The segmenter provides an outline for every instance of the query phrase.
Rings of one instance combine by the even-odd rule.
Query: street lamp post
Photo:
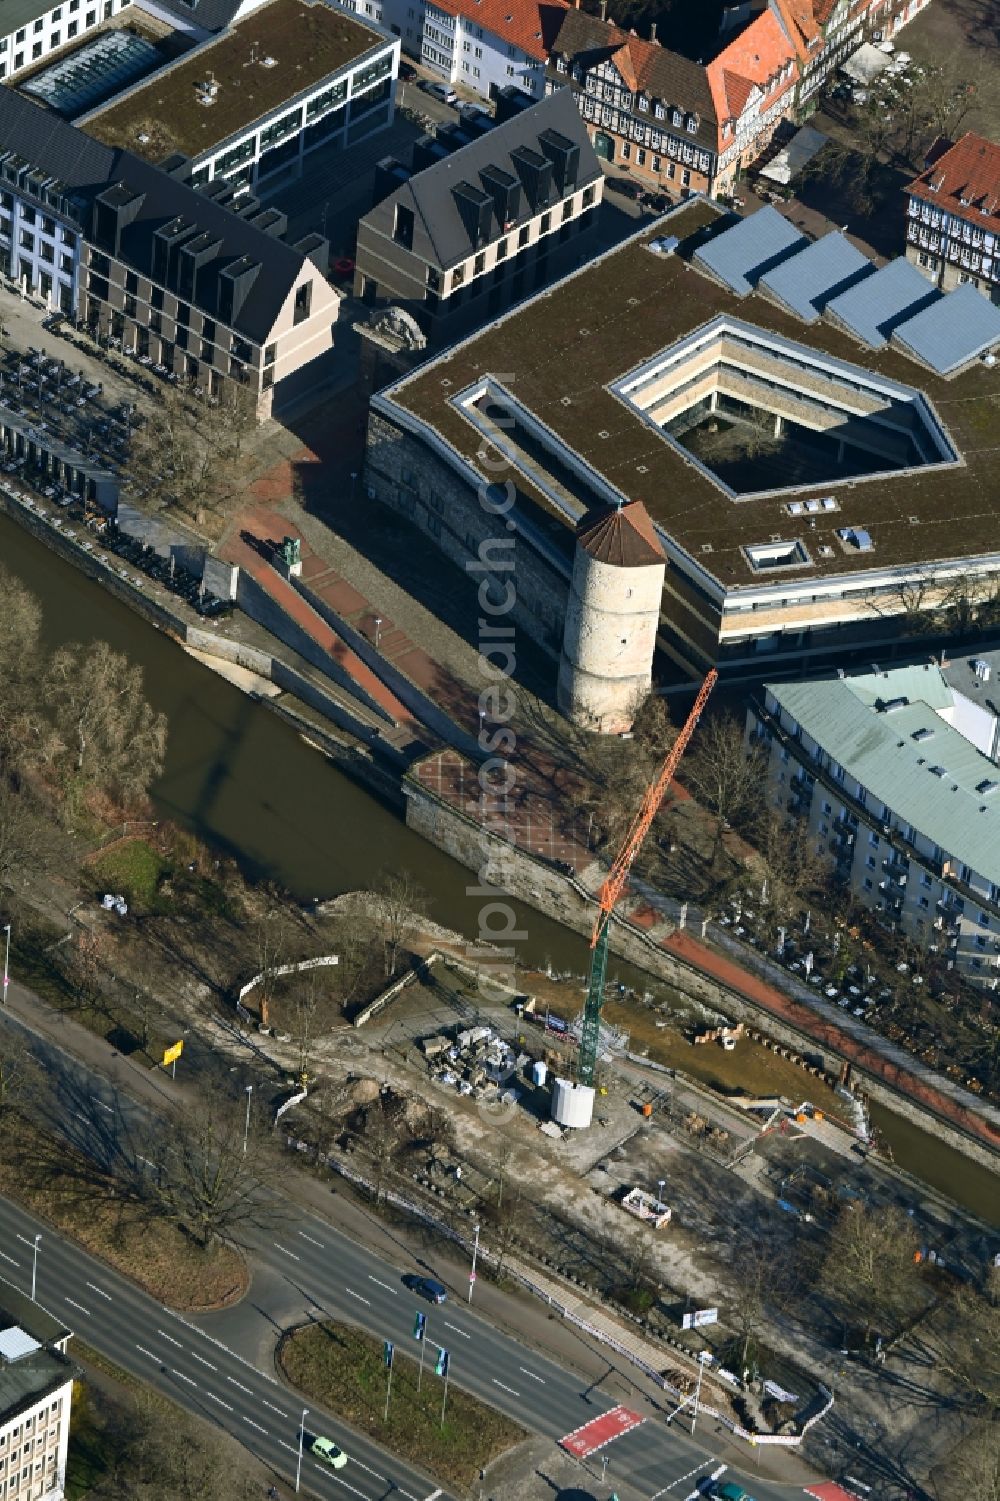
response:
[[[300,1491],[301,1470],[302,1464],[304,1440],[304,1426],[309,1410],[303,1407],[300,1423],[298,1454],[296,1474],[295,1490],[296,1494]]]
[[[658,1201],[662,1206],[663,1200],[663,1192],[666,1180],[658,1180]]]
[[[2,993],[3,1005],[7,1006],[9,981],[9,964],[11,933],[11,924],[8,922],[4,927],[6,939],[6,944],[3,979],[3,989]]]
[[[698,1375],[693,1410],[691,1429],[691,1435],[694,1435],[698,1416],[700,1395],[703,1374],[706,1361],[707,1352],[703,1351],[699,1353],[698,1362]]]
[[[31,1295],[31,1300],[33,1303],[36,1299],[37,1267],[38,1247],[42,1237],[40,1232],[34,1236],[33,1249],[32,1278]]]
[[[248,1138],[250,1119],[251,1099],[254,1086],[252,1083],[245,1086],[246,1096],[247,1096],[243,1152],[245,1156],[248,1149]]]
[[[474,1228],[474,1244],[473,1248],[471,1269],[469,1277],[468,1300],[471,1304],[473,1289],[476,1278],[476,1266],[479,1244],[480,1231],[481,1227],[478,1222]]]
[[[376,616],[374,620],[375,632],[375,643],[374,641],[376,652],[379,648],[380,640],[380,634],[382,623],[382,619],[380,616]]]

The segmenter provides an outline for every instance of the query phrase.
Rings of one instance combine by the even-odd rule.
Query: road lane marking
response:
[[[265,1371],[258,1369],[254,1364],[196,1325],[190,1322],[174,1310],[161,1305],[161,1312],[166,1316],[173,1319],[199,1338],[212,1344],[227,1356],[240,1364],[253,1373],[256,1379],[263,1379],[276,1388],[280,1385],[276,1378]]]
[[[208,1398],[216,1402],[230,1412],[234,1411],[233,1407],[218,1396],[210,1391],[209,1390],[206,1394]]]
[[[516,1397],[520,1397],[520,1393],[501,1382],[494,1377],[492,1382],[503,1390]]]
[[[245,1393],[252,1394],[251,1388],[247,1387],[230,1375],[227,1375],[226,1379]]]
[[[450,1323],[445,1320],[445,1327],[449,1328],[455,1333],[466,1339],[471,1339],[471,1335],[465,1331]]]
[[[360,1497],[365,1501],[364,1494],[344,1480],[334,1471],[328,1467],[323,1466],[313,1461],[313,1467],[321,1473],[334,1481],[353,1494]]]
[[[114,1114],[114,1110],[99,1098],[95,1096],[91,1096],[92,1100],[101,1108],[110,1114]]]
[[[0,1250],[0,1256],[11,1265],[18,1267],[20,1263],[5,1253]]]
[[[267,1436],[268,1430],[254,1420],[243,1414],[242,1420],[257,1431]]]
[[[546,1384],[544,1379],[524,1367],[519,1367],[519,1370],[524,1374],[528,1375],[530,1379],[532,1379],[541,1384]]]
[[[175,1368],[171,1368],[171,1373],[189,1385],[193,1387],[197,1388],[197,1383],[191,1378]]]
[[[298,1230],[298,1234],[315,1246],[321,1249],[325,1249],[324,1244],[312,1237],[302,1230]]]
[[[301,1258],[297,1255],[275,1241],[274,1245],[277,1249],[298,1262]]]
[[[90,1122],[90,1118],[79,1111],[74,1111],[73,1113],[77,1119],[88,1125]]]
[[[108,1301],[113,1301],[112,1296],[108,1293],[94,1284],[88,1281],[85,1285],[90,1288],[100,1296],[104,1298]]]
[[[371,1307],[370,1302],[365,1298],[351,1289],[345,1287],[344,1291],[350,1296],[361,1302],[366,1306]]]
[[[385,1283],[378,1278],[370,1274],[368,1279],[393,1295],[398,1295],[398,1290]]]
[[[287,1419],[288,1415],[276,1406],[265,1399],[261,1399],[263,1405],[283,1418]]]
[[[71,1298],[65,1296],[64,1301],[81,1312],[90,1318],[90,1311]]]
[[[161,1329],[157,1328],[157,1333],[171,1344],[178,1348],[183,1348],[182,1342],[178,1341]]]
[[[286,1441],[278,1439],[280,1445],[288,1451],[296,1455],[298,1454],[298,1449],[289,1444]]]
[[[656,1501],[672,1490],[688,1481],[695,1475],[704,1470],[705,1463],[704,1461],[670,1483],[656,1492],[650,1501]],[[701,1492],[696,1488],[693,1494],[695,1498],[700,1498]],[[684,1501],[691,1501],[691,1497],[686,1497]]]
[[[154,1360],[159,1361],[159,1357],[155,1354],[144,1347],[137,1344],[136,1347],[141,1353]]]
[[[209,1361],[192,1350],[190,1353],[193,1358],[200,1363],[213,1371],[217,1371],[217,1367]]]
[[[365,1465],[360,1461],[352,1457],[351,1462],[353,1466],[363,1470],[374,1478],[386,1485],[390,1484],[387,1478]]]

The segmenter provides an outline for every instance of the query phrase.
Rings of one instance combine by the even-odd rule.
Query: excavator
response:
[[[591,957],[578,1060],[577,1079],[581,1085],[593,1086],[599,1046],[600,1021],[604,998],[610,925],[614,909],[627,883],[629,874],[692,736],[718,677],[716,670],[711,669],[704,680],[689,714],[657,776],[647,789],[639,808],[598,895],[598,907],[590,940]]]

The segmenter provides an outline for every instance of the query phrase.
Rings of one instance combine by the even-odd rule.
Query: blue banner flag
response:
[[[420,1341],[424,1338],[424,1334],[426,1322],[426,1314],[420,1312],[416,1312],[413,1333],[414,1340]]]
[[[393,1363],[394,1347],[392,1341],[384,1340],[384,1363],[387,1368],[391,1368]]]
[[[442,1347],[439,1351],[435,1369],[435,1374],[441,1377],[447,1376],[449,1365],[449,1352]]]

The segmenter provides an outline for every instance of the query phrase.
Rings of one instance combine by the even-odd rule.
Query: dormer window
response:
[[[566,74],[568,70],[568,66],[565,57],[558,56],[556,62],[557,71],[561,74]]]
[[[680,128],[683,124],[683,117],[682,112],[678,109],[674,108],[671,112],[671,122],[674,127]]]
[[[696,114],[691,114],[686,117],[685,125],[687,132],[693,135],[697,134],[700,126],[700,117]]]
[[[643,93],[639,93],[637,96],[637,102],[639,110],[643,112],[648,112],[649,108],[649,97]]]
[[[666,112],[664,105],[661,102],[657,101],[654,106],[654,112],[655,118],[661,120],[665,118]]]

